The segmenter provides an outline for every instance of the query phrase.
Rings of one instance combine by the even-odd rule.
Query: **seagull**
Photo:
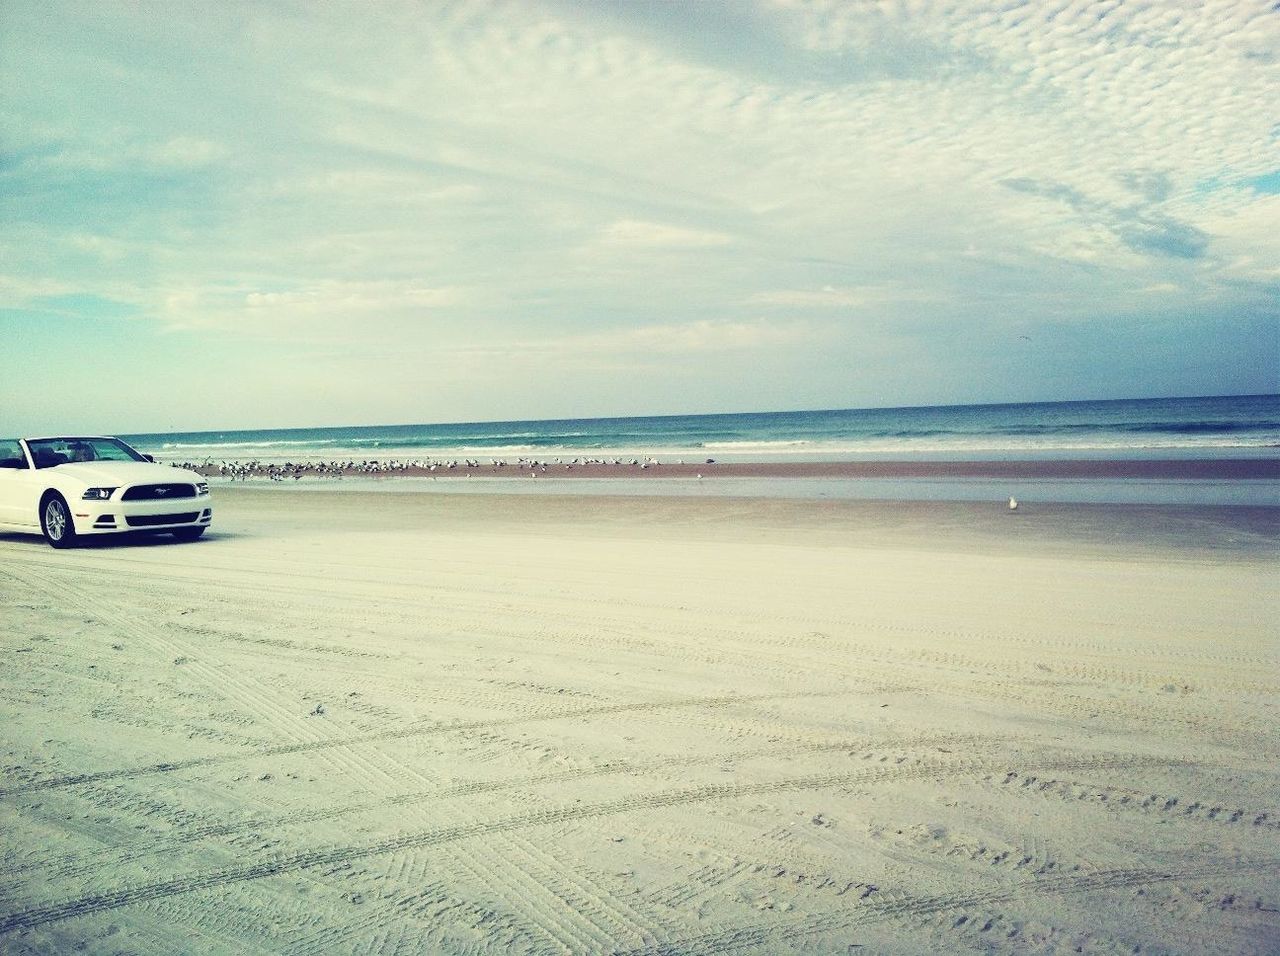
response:
[[[1009,499],[1008,506],[1011,511],[1017,510],[1018,506],[1018,501],[1012,495]]]

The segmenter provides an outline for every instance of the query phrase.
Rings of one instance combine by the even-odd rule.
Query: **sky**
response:
[[[0,433],[119,432],[494,420],[1280,392],[1280,10],[1269,0],[1038,2],[811,0],[220,3],[0,1]]]

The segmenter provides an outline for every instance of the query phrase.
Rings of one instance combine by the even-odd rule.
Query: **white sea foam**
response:
[[[765,450],[773,448],[792,448],[820,444],[810,440],[783,440],[761,441],[742,440],[738,441],[708,442],[700,443],[699,447],[712,450],[736,450],[740,449],[755,450]]]
[[[599,448],[529,445],[377,448],[334,445],[319,447],[317,443],[241,443],[223,446],[167,446],[157,451],[163,460],[257,460],[268,462],[397,460],[439,462],[469,459],[486,463],[496,459],[511,461],[521,458],[546,461],[657,459],[664,462],[699,462],[712,457],[720,461],[823,461],[877,458],[1001,458],[1198,456],[1218,454],[1258,455],[1280,450],[1280,438],[1230,438],[1198,436],[1138,441],[1103,438],[1063,440],[1042,438],[902,439],[872,441],[721,443],[715,447],[671,444],[658,447],[622,446]]]
[[[243,448],[282,448],[286,445],[296,445],[300,447],[304,445],[330,445],[337,444],[338,439],[332,438],[323,438],[319,439],[296,440],[296,442],[286,442],[282,439],[277,442],[166,442],[160,447],[166,449],[200,449]],[[140,444],[140,448],[146,446]]]

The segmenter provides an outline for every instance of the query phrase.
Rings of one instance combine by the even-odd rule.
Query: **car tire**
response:
[[[63,549],[75,547],[78,542],[71,513],[65,499],[55,491],[42,500],[40,514],[41,528],[47,542],[54,548]]]
[[[189,542],[198,540],[207,528],[201,525],[200,527],[186,528],[181,529],[171,532],[173,537],[176,541]]]

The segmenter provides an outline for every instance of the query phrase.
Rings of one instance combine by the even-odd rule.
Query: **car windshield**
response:
[[[74,462],[107,461],[146,461],[145,457],[120,440],[112,438],[84,437],[71,437],[28,441],[35,467],[39,469]]]

